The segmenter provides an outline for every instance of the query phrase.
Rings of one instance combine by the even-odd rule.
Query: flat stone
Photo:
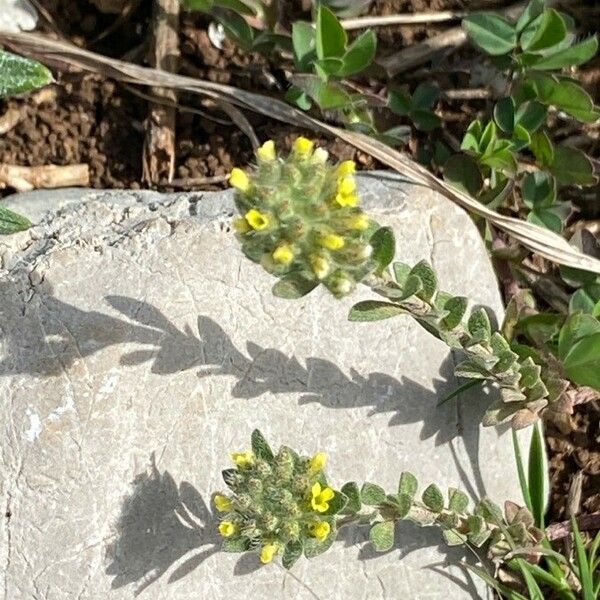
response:
[[[458,385],[452,371],[456,356],[407,317],[368,325],[346,321],[351,304],[370,295],[366,288],[341,302],[319,289],[300,301],[285,301],[271,296],[272,277],[243,257],[229,225],[233,212],[231,192],[160,195],[153,193],[74,190],[22,195],[7,201],[35,220],[35,228],[0,240],[0,417],[5,426],[0,443],[0,485],[6,516],[0,523],[0,586],[7,599],[128,599],[143,590],[147,599],[308,599],[457,598],[485,597],[485,589],[456,566],[465,553],[445,547],[438,530],[402,523],[394,550],[379,556],[370,549],[364,529],[348,529],[325,556],[299,561],[289,573],[276,563],[260,568],[256,557],[220,553],[210,494],[224,487],[219,472],[229,466],[229,451],[247,449],[251,431],[258,426],[275,447],[285,443],[306,454],[328,451],[330,480],[338,486],[349,480],[378,482],[393,492],[401,470],[412,470],[423,485],[458,486],[473,496],[520,500],[509,435],[478,426],[489,394],[466,394],[437,408],[437,402]],[[477,230],[466,214],[433,192],[380,173],[359,178],[366,208],[397,232],[398,256],[411,263],[424,258],[432,262],[445,289],[468,296],[500,315],[502,307],[493,272]]]

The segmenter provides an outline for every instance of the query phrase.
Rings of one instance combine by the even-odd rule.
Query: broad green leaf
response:
[[[509,133],[513,131],[515,123],[515,105],[514,100],[510,97],[505,97],[497,102],[494,108],[494,119],[502,131]]]
[[[548,109],[540,103],[536,101],[529,101],[519,106],[515,116],[515,124],[520,125],[531,133],[535,132],[545,121],[548,113]]]
[[[0,234],[10,234],[26,230],[33,224],[26,218],[1,206],[0,207]]]
[[[183,5],[188,9],[193,10],[197,10],[203,12],[208,12],[214,8],[215,0],[182,0]]]
[[[525,203],[529,208],[534,208],[534,206],[541,206],[546,207],[552,205],[556,199],[556,181],[552,175],[543,171],[538,171],[531,173],[527,173],[523,178],[521,185],[522,196]]]
[[[386,499],[386,495],[385,491],[381,486],[366,482],[368,483],[363,484],[360,495],[361,495],[361,499],[364,504],[371,506],[382,504]]]
[[[564,222],[566,218],[562,213],[565,212],[570,212],[569,205],[565,203],[565,206],[559,206],[547,208],[539,207],[534,208],[527,216],[527,221],[534,224],[547,229],[556,233],[562,233]]]
[[[559,339],[558,354],[560,359],[564,360],[572,348],[577,342],[585,337],[592,336],[600,332],[600,321],[589,315],[583,314],[573,314],[567,319],[560,332]]]
[[[52,75],[46,67],[36,61],[15,55],[11,53],[0,50],[0,98],[26,93],[49,84],[53,81]]]
[[[432,110],[438,100],[440,95],[440,91],[438,87],[434,85],[425,82],[418,85],[413,94],[412,99],[412,105],[414,110]]]
[[[347,41],[347,36],[345,31],[332,11],[326,7],[320,5],[318,11],[316,29],[316,50],[318,59],[323,59],[333,57],[341,58],[345,53]]]
[[[333,109],[345,107],[352,103],[352,98],[340,84],[332,82],[327,82],[315,76],[308,75],[295,79],[296,85],[318,104],[321,109]]]
[[[223,27],[226,33],[241,47],[246,50],[251,50],[254,39],[254,31],[245,18],[236,12],[228,10],[216,9],[213,12],[215,17]]]
[[[380,301],[367,300],[358,303],[351,308],[348,319],[354,322],[366,322],[384,320],[401,314],[405,314],[406,311],[396,304]]]
[[[334,496],[329,502],[329,506],[327,510],[321,514],[326,515],[335,515],[340,512],[343,511],[348,503],[348,499],[346,495],[341,491],[337,491]]]
[[[406,116],[411,112],[412,108],[412,102],[411,98],[407,93],[400,91],[393,91],[389,93],[388,104],[391,111],[400,116]]]
[[[304,548],[303,544],[301,540],[293,542],[295,541],[288,542],[284,549],[282,560],[282,564],[285,569],[290,569],[302,555]]]
[[[274,455],[268,443],[262,434],[259,430],[255,429],[252,433],[251,438],[251,442],[252,450],[256,457],[264,460],[269,461],[273,460]]]
[[[315,70],[321,79],[325,82],[333,75],[337,75],[343,67],[343,61],[339,58],[333,57],[322,59],[314,61]]]
[[[594,36],[589,39],[557,52],[546,56],[542,58],[535,63],[534,68],[538,70],[557,70],[569,66],[575,66],[580,65],[588,61],[595,56],[598,50],[598,39]]]
[[[286,93],[285,97],[286,101],[294,104],[302,110],[308,110],[312,107],[312,102],[309,96],[300,88],[298,86],[292,85]]]
[[[442,535],[445,541],[448,546],[457,546],[465,544],[467,540],[467,536],[464,535],[453,529],[447,529],[442,531]]]
[[[410,116],[417,128],[423,131],[431,131],[441,126],[441,119],[437,115],[432,112],[428,110],[414,110],[410,115]]]
[[[497,56],[506,54],[515,48],[517,41],[517,35],[514,27],[509,21],[498,15],[491,13],[476,13],[469,16],[463,20],[463,27],[472,41],[478,46],[492,56]]]
[[[587,185],[593,185],[597,182],[594,174],[593,165],[589,158],[580,150],[563,145],[554,146],[554,158],[550,167],[551,171],[560,183],[564,184]]]
[[[565,359],[564,364],[567,375],[571,381],[580,385],[586,385],[592,387],[597,390],[600,390],[600,332],[581,339],[572,346]]]
[[[223,539],[221,545],[221,550],[225,552],[239,553],[249,550],[250,546],[250,541],[244,537],[239,538],[233,538]]]
[[[444,499],[443,495],[441,491],[435,484],[430,484],[424,491],[422,495],[422,500],[425,505],[431,510],[435,512],[441,512],[444,508]]]
[[[380,552],[384,552],[390,550],[394,544],[394,536],[395,526],[393,521],[384,521],[374,525],[370,530],[369,535],[370,540],[376,550]]]
[[[459,296],[450,298],[445,304],[443,309],[449,313],[442,319],[442,325],[447,329],[451,330],[460,325],[468,307],[468,298]]]
[[[452,511],[459,513],[463,513],[467,510],[469,503],[469,499],[467,495],[460,490],[453,488],[449,488],[449,501],[448,508]]]
[[[240,14],[243,15],[253,16],[256,15],[256,10],[252,7],[248,5],[240,0],[216,0],[215,5],[220,7],[229,9],[235,11]]]
[[[416,494],[418,487],[418,482],[415,476],[411,473],[406,471],[401,474],[399,482],[398,491],[398,495],[404,495],[408,496],[412,500]]]
[[[465,154],[457,154],[449,158],[444,167],[444,179],[454,186],[464,191],[473,197],[477,196],[483,185],[483,178],[477,164],[474,159]]]
[[[594,109],[594,104],[592,98],[583,88],[573,81],[566,79],[561,79],[545,74],[537,74],[533,79],[538,95],[539,100],[543,103],[548,105],[552,105],[559,109],[564,111],[580,120],[594,122],[598,116]]]
[[[376,54],[377,42],[376,34],[372,30],[368,30],[358,37],[350,46],[342,58],[343,66],[337,75],[345,77],[361,72],[371,64]]]
[[[542,13],[542,17],[536,28],[535,32],[531,38],[525,40],[521,40],[523,49],[532,52],[546,49],[556,45],[563,41],[567,34],[567,29],[566,24],[559,13],[555,10],[551,8],[546,10]]]
[[[396,248],[395,243],[395,239],[393,231],[390,227],[380,227],[373,235],[370,239],[370,244],[373,248],[372,259],[377,263],[379,272],[382,272],[392,261],[394,257]]]
[[[549,167],[553,164],[555,155],[555,149],[546,132],[540,130],[531,135],[531,150],[542,167]]]
[[[278,297],[288,299],[299,299],[312,291],[319,283],[311,279],[308,279],[299,274],[293,274],[293,273],[282,278],[273,286],[272,293]]]
[[[535,19],[540,15],[541,15],[545,7],[545,3],[544,0],[531,0],[519,18],[516,24],[516,31],[520,33]]]
[[[469,333],[476,338],[481,336],[485,339],[489,339],[491,336],[491,326],[489,317],[486,310],[482,307],[475,309],[469,318],[467,325]]]
[[[362,503],[360,495],[360,491],[356,482],[348,482],[341,487],[341,492],[347,497],[348,501],[345,507],[345,512],[353,514],[359,512],[361,509]]]
[[[310,23],[298,21],[293,24],[292,31],[292,37],[296,66],[303,71],[309,70],[311,61],[316,57],[316,49],[315,31]]]
[[[333,531],[325,540],[321,541],[316,538],[308,538],[304,540],[304,554],[307,559],[313,558],[327,551],[332,546],[336,539],[336,535]]]
[[[488,149],[491,151],[494,147],[497,139],[497,129],[495,124],[493,121],[489,121],[485,128],[483,130],[479,142],[479,149],[481,153],[485,154]]]
[[[591,295],[587,289],[583,288],[575,291],[572,295],[569,302],[569,313],[581,312],[589,314],[593,314],[596,306],[600,299]]]
[[[414,266],[410,272],[409,276],[415,276],[419,278],[422,284],[422,288],[418,295],[422,300],[430,301],[433,297],[437,290],[437,286],[438,286],[436,273],[426,261],[422,260]]]

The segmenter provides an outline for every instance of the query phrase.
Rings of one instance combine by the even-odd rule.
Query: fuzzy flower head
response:
[[[326,549],[334,540],[337,532],[335,518],[347,502],[347,496],[328,485],[324,470],[327,455],[320,452],[311,457],[304,457],[287,447],[282,447],[277,454],[273,452],[260,432],[256,431],[252,433],[252,450],[232,454],[236,467],[223,472],[224,481],[230,492],[216,494],[213,499],[216,510],[225,514],[219,526],[225,551],[252,551],[257,553],[261,562],[267,564],[280,555],[284,565],[288,567],[299,558],[303,551],[311,556]]]
[[[314,141],[299,136],[293,143],[291,152],[286,156],[279,155],[272,140],[267,141],[256,152],[256,165],[248,170],[234,169],[229,180],[236,191],[236,204],[240,216],[234,220],[234,227],[245,255],[282,281],[274,287],[275,294],[296,297],[306,294],[322,283],[336,298],[350,294],[358,283],[378,267],[372,257],[371,239],[378,226],[360,207],[360,198],[355,177],[356,165],[349,159],[334,165],[330,163],[327,151],[315,147]]]

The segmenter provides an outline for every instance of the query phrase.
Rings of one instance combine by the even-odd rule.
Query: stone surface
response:
[[[228,225],[233,212],[230,192],[169,195],[75,191],[28,194],[7,201],[38,223],[32,230],[0,240],[0,418],[4,426],[0,446],[0,487],[5,515],[0,524],[0,588],[8,599],[127,599],[142,591],[151,600],[252,598],[307,599],[486,598],[485,590],[456,567],[441,569],[444,561],[456,564],[464,554],[446,549],[437,531],[402,523],[395,550],[378,556],[365,543],[365,530],[349,529],[326,555],[299,563],[288,573],[275,563],[259,569],[256,558],[219,553],[210,493],[223,488],[219,477],[231,450],[246,449],[252,428],[259,427],[276,447],[285,443],[306,453],[328,451],[330,479],[338,486],[349,479],[374,481],[394,490],[401,470],[412,469],[422,482],[463,488],[473,496],[520,499],[508,435],[477,426],[488,398],[480,393],[435,407],[441,397],[456,387],[452,357],[444,346],[410,320],[400,318],[370,325],[347,322],[350,304],[370,294],[365,290],[339,303],[321,289],[298,302],[279,300],[269,294],[274,279],[243,258]],[[500,312],[501,304],[492,270],[476,230],[465,213],[429,191],[382,174],[359,178],[366,207],[397,232],[399,255],[410,263],[425,257],[433,263],[444,287]]]
[[[35,29],[38,19],[38,15],[36,10],[28,0],[0,0],[0,31],[10,32],[29,31]]]

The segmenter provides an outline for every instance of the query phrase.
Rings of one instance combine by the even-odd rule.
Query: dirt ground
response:
[[[142,158],[148,102],[129,87],[101,77],[74,73],[55,73],[58,82],[40,105],[33,99],[0,101],[0,115],[10,107],[21,111],[20,123],[0,138],[0,161],[22,165],[87,163],[91,168],[91,186],[99,188],[140,188],[142,179]],[[142,60],[146,52],[151,10],[149,0],[131,1],[137,7],[128,18],[116,23],[114,15],[101,14],[88,0],[44,0],[47,19],[40,28],[63,37],[91,50],[131,60]],[[175,178],[184,180],[226,175],[234,165],[243,165],[252,159],[252,149],[248,138],[222,115],[198,106],[196,98],[180,97],[179,102],[202,108],[204,115],[182,112],[177,117]],[[209,21],[205,16],[183,13],[180,27],[181,73],[264,93],[283,95],[276,68],[260,55],[244,55],[226,40],[220,50],[210,41],[207,31]],[[600,406],[589,404],[578,408],[572,433],[563,434],[550,428],[547,433],[551,464],[552,490],[551,521],[565,519],[566,498],[573,475],[582,470],[583,481],[581,509],[586,512],[600,511]],[[372,3],[371,14],[499,7],[503,2],[454,0],[384,0]],[[447,29],[447,24],[378,28],[380,54],[389,54]],[[451,69],[439,69],[428,76],[444,89],[467,88],[470,81],[471,51],[467,49],[452,56]],[[443,102],[441,108],[450,136],[461,137],[466,124],[486,105],[487,100],[471,100],[459,102]],[[298,130],[257,115],[247,115],[260,140],[273,138],[281,146],[287,146]],[[364,170],[378,167],[376,160],[339,141],[322,139],[321,143],[338,159],[354,158]],[[597,100],[600,86],[600,58],[581,73],[581,80]],[[417,156],[423,140],[417,133],[407,148]],[[401,82],[413,86],[420,76],[419,71],[406,73]],[[574,15],[594,5],[593,0],[569,8]],[[600,202],[587,207],[588,217],[598,218]],[[586,11],[585,21],[591,30],[598,29],[598,19],[590,18]],[[295,2],[290,4],[289,18],[297,18],[300,14]],[[600,151],[597,142],[587,150],[597,157]],[[570,132],[557,130],[556,135],[566,137]],[[173,189],[168,184],[159,189]]]

